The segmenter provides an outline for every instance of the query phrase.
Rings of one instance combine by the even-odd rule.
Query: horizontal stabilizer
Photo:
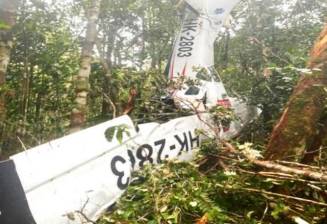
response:
[[[226,1],[218,0],[185,0],[186,3],[194,10],[201,14],[207,15],[211,17],[214,16],[218,16],[223,17],[230,13],[231,9],[241,0],[230,0]]]

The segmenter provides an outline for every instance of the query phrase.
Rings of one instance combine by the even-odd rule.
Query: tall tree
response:
[[[12,33],[12,29],[15,24],[16,20],[16,14],[19,4],[19,0],[2,0],[0,3],[0,143],[2,140],[2,134],[1,127],[5,119],[6,110],[5,109],[5,87],[4,85],[6,80],[6,76],[5,76],[10,59],[10,53],[13,46]],[[0,152],[1,154],[1,147]]]
[[[71,130],[74,131],[79,130],[86,121],[87,103],[87,99],[89,88],[89,78],[91,71],[91,65],[93,52],[93,48],[97,38],[97,21],[99,16],[100,8],[100,0],[92,0],[87,2],[85,8],[85,12],[87,17],[88,23],[87,21],[86,37],[82,47],[82,50],[80,62],[80,68],[75,81],[75,89],[76,95],[75,102],[75,106],[72,111],[71,116]]]
[[[266,157],[269,159],[284,159],[291,156],[293,160],[294,155],[297,160],[303,160],[306,162],[311,162],[313,157],[322,145],[326,145],[327,123],[326,107],[327,103],[327,91],[326,93],[327,80],[327,25],[326,25],[315,45],[312,51],[308,67],[311,69],[311,72],[303,77],[299,82],[294,91],[279,121],[276,125],[271,136],[266,153]]]

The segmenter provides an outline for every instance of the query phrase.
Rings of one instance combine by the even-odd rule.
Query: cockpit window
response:
[[[197,78],[204,81],[212,81],[221,82],[221,80],[217,72],[213,66],[206,68],[202,68],[197,72],[196,77]]]
[[[200,89],[198,87],[194,86],[190,86],[189,88],[185,93],[185,95],[198,95],[200,91]]]
[[[221,82],[221,79],[218,73],[214,67],[215,66],[212,66],[208,68],[208,69],[212,75],[213,79],[217,82]]]
[[[197,72],[196,77],[197,78],[204,81],[211,81],[212,77],[211,79],[211,75],[210,75],[208,70],[204,68],[202,68]]]

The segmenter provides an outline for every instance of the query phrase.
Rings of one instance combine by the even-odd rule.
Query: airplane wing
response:
[[[100,212],[116,201],[120,195],[124,192],[117,184],[117,173],[124,173],[128,176],[120,178],[123,186],[127,185],[130,171],[129,161],[125,160],[118,160],[111,163],[111,158],[118,155],[126,159],[127,154],[127,143],[136,137],[136,132],[132,121],[127,115],[50,142],[12,156],[9,161],[2,164],[10,170],[7,176],[2,176],[0,183],[6,183],[0,189],[1,201],[0,199],[0,223],[7,224],[13,224],[28,223],[20,221],[28,216],[33,224],[31,216],[37,224],[81,223],[84,214],[91,219],[96,219]],[[126,129],[122,140],[123,145],[114,137],[111,142],[106,138],[106,134],[114,128],[122,126]],[[23,218],[16,213],[16,206],[21,206],[25,207],[21,211]],[[6,197],[7,194],[2,191],[3,187],[9,194],[16,197]],[[16,184],[17,182],[17,187],[10,189],[7,188]],[[15,206],[8,208],[10,204]],[[7,200],[2,200],[3,196]],[[16,194],[18,192],[20,196]]]
[[[127,115],[47,143],[13,156],[9,160],[0,163],[0,224],[77,224],[84,223],[89,220],[96,221],[103,212],[118,199],[128,186],[131,180],[131,171],[137,170],[150,163],[157,164],[168,159],[190,160],[193,156],[195,148],[200,147],[201,137],[197,134],[196,129],[207,129],[198,115],[174,119],[164,124],[154,123],[140,124],[138,133],[131,120]],[[123,128],[122,142],[118,142],[118,128]],[[108,136],[113,130],[116,137],[108,138]],[[201,119],[208,119],[208,115],[203,114]]]

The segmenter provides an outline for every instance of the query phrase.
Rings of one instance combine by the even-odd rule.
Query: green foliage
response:
[[[71,31],[67,20],[69,17],[68,12],[69,8],[59,8],[59,5],[49,5],[45,8],[36,7],[30,3],[24,3],[18,13],[18,20],[14,32],[16,43],[12,51],[10,63],[7,74],[7,118],[4,130],[5,135],[1,143],[5,153],[13,153],[18,151],[22,148],[17,136],[20,138],[27,148],[58,137],[66,133],[69,122],[69,113],[72,107],[72,97],[74,92],[72,88],[72,76],[76,73],[78,66],[79,54],[77,42]]]
[[[233,14],[238,24],[237,28],[233,27],[230,31],[235,30],[235,34],[229,37],[225,36],[221,41],[217,47],[219,48],[217,60],[219,66],[224,65],[221,60],[228,60],[228,66],[231,62],[235,65],[243,72],[261,76],[263,70],[267,64],[274,63],[281,67],[292,65],[295,67],[304,67],[308,56],[308,53],[321,29],[325,21],[323,19],[326,15],[326,3],[318,0],[310,0],[291,3],[285,0],[278,0],[266,1],[253,0],[246,2],[242,2]],[[307,18],[302,20],[298,18]]]
[[[226,156],[226,152],[218,152],[214,141],[206,141],[201,147],[201,151],[195,163],[170,162],[157,166],[148,166],[143,170],[133,174],[132,182],[128,189],[114,207],[98,221],[99,224],[140,223],[161,223],[182,224],[195,223],[205,217],[208,224],[229,223],[243,223],[247,224],[258,223],[272,223],[277,224],[294,223],[295,218],[305,220],[311,223],[322,223],[326,218],[326,208],[313,205],[305,202],[289,200],[283,197],[275,197],[259,192],[272,192],[284,189],[289,190],[291,195],[297,197],[307,197],[312,194],[319,194],[316,190],[305,184],[300,180],[267,178],[257,175],[253,166],[244,161],[224,160],[225,165],[229,165],[227,171],[218,166],[218,158],[222,155]],[[319,195],[315,200],[322,200]],[[325,188],[321,182],[320,187]]]
[[[90,1],[61,2],[57,1],[48,2],[38,1],[23,1],[18,12],[18,20],[13,32],[15,43],[11,56],[11,60],[6,77],[6,85],[0,86],[0,91],[6,95],[7,107],[7,117],[6,124],[1,124],[2,132],[0,142],[0,147],[4,149],[5,154],[11,154],[23,149],[17,137],[22,141],[27,148],[31,147],[66,134],[69,130],[70,116],[74,104],[74,87],[89,91],[88,100],[87,121],[86,126],[96,124],[122,114],[126,107],[130,97],[130,90],[135,89],[137,94],[132,105],[132,117],[139,121],[167,120],[167,116],[178,116],[173,108],[165,106],[160,97],[166,95],[163,91],[166,82],[161,74],[162,66],[170,53],[175,30],[178,24],[177,11],[171,6],[178,1],[161,1],[145,0],[135,1],[127,0],[121,1],[111,0],[101,2],[101,10],[98,28],[98,37],[97,50],[100,55],[95,55],[90,80],[77,80],[73,78],[77,73],[79,67],[80,45],[83,41],[84,32],[83,28],[86,17],[84,9]],[[151,70],[143,70],[150,66],[154,68]],[[104,61],[109,67],[104,70]],[[152,59],[153,63],[148,61]]]
[[[301,70],[306,67],[306,62],[308,59],[309,52],[325,21],[327,4],[323,1],[317,0],[296,1],[292,2],[284,0],[261,1],[261,0],[243,1],[236,10],[232,13],[234,18],[230,27],[222,34],[217,43],[215,53],[216,53],[215,64],[230,94],[248,101],[250,104],[258,106],[262,111],[261,117],[253,129],[247,129],[261,140],[271,132],[273,125],[279,117],[281,112],[291,93],[295,84],[301,75]]]
[[[118,203],[118,209],[104,217],[99,223],[165,223],[193,223],[206,214],[210,220],[216,223],[224,223],[229,219],[222,211],[220,207],[211,199],[210,195],[212,187],[212,183],[204,176],[198,172],[197,168],[193,165],[185,163],[169,163],[156,167],[146,167],[145,171],[134,174],[134,182],[122,199]],[[143,180],[142,185],[136,184],[139,180]]]
[[[226,127],[229,125],[231,121],[236,120],[238,119],[235,114],[232,108],[227,108],[223,106],[218,105],[216,106],[211,108],[210,111],[209,111],[212,116],[213,120],[216,124],[221,124],[222,126]]]
[[[7,30],[11,29],[11,26],[9,25],[5,22],[0,20],[0,30]]]
[[[128,136],[130,136],[130,131],[129,133],[127,125],[118,125],[120,126],[116,126],[108,128],[105,132],[105,136],[108,141],[110,142],[114,141],[113,140],[115,136],[117,140],[121,145],[123,141],[123,135],[126,134]]]
[[[135,122],[142,123],[152,121],[162,121],[183,115],[186,112],[179,111],[171,105],[165,104],[161,98],[168,94],[164,91],[167,87],[167,81],[162,73],[161,75],[157,70],[141,71],[137,71],[134,69],[123,68],[119,69],[119,68],[112,70],[107,85],[111,87],[104,93],[101,87],[102,83],[104,83],[106,78],[101,67],[95,64],[93,68],[94,73],[90,78],[91,87],[90,98],[90,121],[99,121],[96,119],[104,119],[112,118],[114,109],[116,110],[116,116],[121,115],[126,107],[131,95],[131,91],[135,91],[136,94],[133,98],[133,109],[130,115]],[[110,103],[108,106],[109,108],[106,114],[100,114],[98,109],[103,105],[104,101],[111,101],[115,108]]]
[[[280,215],[288,211],[289,209],[290,208],[283,203],[277,203],[274,208],[272,212],[271,213],[272,217],[275,219],[279,219]]]

